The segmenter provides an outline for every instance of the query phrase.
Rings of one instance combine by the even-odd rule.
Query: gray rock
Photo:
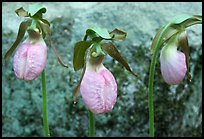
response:
[[[111,32],[114,28],[118,28],[127,32],[127,37],[125,41],[115,43],[122,56],[125,58],[135,72],[141,77],[142,82],[135,78],[116,61],[107,56],[103,63],[112,72],[116,79],[118,86],[118,97],[117,102],[112,112],[102,115],[95,116],[96,136],[138,136],[143,137],[148,136],[149,132],[148,113],[148,77],[151,58],[150,51],[152,40],[159,28],[167,24],[175,15],[183,13],[196,14],[202,15],[202,2],[193,2],[189,3],[185,2],[167,2],[163,3],[159,2],[140,3],[128,2],[114,3],[116,2],[78,2],[62,3],[54,2],[50,3],[46,2],[41,3],[48,9],[44,17],[51,22],[52,34],[54,45],[65,63],[70,67],[67,69],[61,67],[49,45],[46,68],[48,118],[51,136],[88,136],[88,111],[79,95],[77,106],[72,104],[73,91],[80,77],[81,71],[74,72],[72,65],[73,53],[74,44],[82,39],[87,28],[95,25],[106,28]],[[161,75],[159,62],[157,63],[155,75],[154,92],[155,130],[155,136],[202,136],[202,130],[202,62],[202,25],[195,25],[187,29],[189,39],[190,53],[190,70],[193,82],[189,83],[186,77],[180,85],[174,86],[168,86],[163,80]],[[12,67],[13,57],[11,57],[7,63],[2,66],[2,136],[44,136],[42,116],[42,107],[41,76],[31,82],[27,82],[19,80],[15,77]],[[31,2],[24,3],[20,2],[2,2],[2,58],[15,40],[18,30],[19,24],[25,19],[18,17],[15,13],[15,9],[22,7],[26,9]]]

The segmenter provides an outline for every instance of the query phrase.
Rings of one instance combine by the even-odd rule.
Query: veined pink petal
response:
[[[184,78],[187,70],[185,57],[184,53],[181,52],[177,50],[177,46],[171,46],[167,45],[163,47],[161,51],[160,58],[161,72],[164,79],[167,84],[172,85],[179,84]]]
[[[96,71],[95,72],[94,68],[89,67],[88,66],[86,70],[80,86],[80,91],[84,102],[90,110],[96,114],[109,112],[110,111],[112,110],[116,102],[117,96],[117,85],[114,77],[111,72],[107,69],[101,64],[98,70]]]
[[[33,44],[28,40],[25,40],[18,48],[14,56],[13,66],[14,68],[15,75],[20,79],[29,81],[34,79],[39,76],[39,75],[43,70],[45,68],[46,62],[47,52],[47,48],[45,43],[43,39],[42,39]]]

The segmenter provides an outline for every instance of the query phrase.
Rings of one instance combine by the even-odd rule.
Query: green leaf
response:
[[[12,46],[6,53],[4,57],[4,62],[2,63],[6,64],[5,63],[12,54],[17,47],[19,43],[20,43],[23,38],[28,26],[30,26],[30,25],[32,21],[31,20],[28,20],[21,22],[18,32],[17,38],[16,39]]]
[[[163,38],[160,42],[159,47],[161,47],[164,43],[165,42],[168,40],[174,35],[179,32],[179,31],[178,27],[177,29],[175,25],[171,25],[165,33],[162,38]],[[164,28],[164,27],[160,28],[159,30],[155,36],[152,42],[151,49],[151,54],[153,54],[155,49],[156,44],[158,40],[158,38],[161,32]]]
[[[123,41],[126,37],[127,35],[127,33],[116,28],[117,29],[115,29],[109,33],[112,39],[115,40]]]
[[[128,71],[136,77],[137,77],[137,74],[133,72],[127,63],[120,54],[118,50],[116,48],[113,43],[109,42],[110,43],[102,43],[101,46],[104,51],[105,52],[111,56],[113,58],[123,65]]]
[[[180,33],[178,41],[179,41],[179,45],[184,53],[185,55],[186,60],[186,64],[188,76],[188,80],[191,81],[191,77],[189,69],[189,52],[188,41],[187,32],[185,31],[181,33]]]
[[[23,7],[18,8],[20,9],[15,10],[16,14],[21,17],[28,17],[29,16],[27,11],[23,9]]]
[[[98,27],[94,26],[96,27],[93,27],[89,29],[88,28],[86,32],[91,32],[92,31],[93,33],[93,31],[101,37],[105,39],[111,39],[111,37],[107,30],[108,29]],[[92,35],[94,33],[90,34]]]
[[[179,24],[192,17],[192,15],[186,14],[180,14],[176,16],[170,21],[170,22],[174,24]]]
[[[85,53],[87,49],[91,46],[92,43],[91,42],[83,41],[79,41],[81,42],[77,42],[74,47],[74,55],[73,62],[74,70],[76,71],[80,69],[84,66]]]
[[[43,6],[39,3],[35,3],[31,5],[29,5],[28,10],[29,15],[32,17],[36,15],[37,14],[41,14],[46,12],[46,8],[43,7],[45,6]]]
[[[84,64],[83,71],[82,70],[82,75],[81,76],[78,84],[74,90],[73,101],[74,99],[74,103],[75,105],[77,101],[76,100],[79,93],[80,86],[85,72],[86,68],[86,64]]]

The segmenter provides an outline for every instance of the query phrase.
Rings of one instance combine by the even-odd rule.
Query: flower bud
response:
[[[170,84],[168,85],[173,85],[178,84],[184,79],[187,69],[186,65],[186,61],[185,54],[182,52],[177,50],[178,44],[178,38],[176,37],[172,37],[168,42],[162,49],[161,51],[160,58],[161,72],[164,79],[166,83]]]
[[[102,63],[95,65],[88,63],[90,64],[87,64],[86,70],[84,75],[80,86],[80,90],[83,100],[86,105],[93,113],[97,114],[104,113],[108,112],[112,110],[117,98],[117,85],[114,77],[110,71],[106,68],[104,67]]]
[[[46,64],[47,50],[46,44],[42,38],[41,38],[36,41],[34,41],[34,42],[30,39],[25,40],[18,48],[14,56],[13,66],[14,68],[15,75],[20,79],[29,81],[33,80],[40,75],[43,70],[44,69]]]

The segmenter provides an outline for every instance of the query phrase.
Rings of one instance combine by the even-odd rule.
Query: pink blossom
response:
[[[36,43],[30,43],[32,42],[28,39],[27,39],[19,46],[14,56],[13,66],[14,68],[15,75],[20,79],[29,81],[34,79],[39,76],[45,67],[46,63],[47,49],[46,45],[43,39],[41,39],[35,42]]]
[[[109,112],[110,111],[112,110],[116,102],[117,96],[117,85],[114,77],[110,71],[101,64],[96,68],[91,67],[93,66],[87,66],[85,73],[80,86],[80,91],[84,102],[91,111],[96,114]]]
[[[170,42],[170,43],[163,47],[161,51],[160,59],[161,71],[163,77],[166,83],[170,84],[168,85],[173,85],[178,84],[184,79],[187,69],[186,65],[186,61],[184,53],[177,50],[177,47],[175,43]]]

